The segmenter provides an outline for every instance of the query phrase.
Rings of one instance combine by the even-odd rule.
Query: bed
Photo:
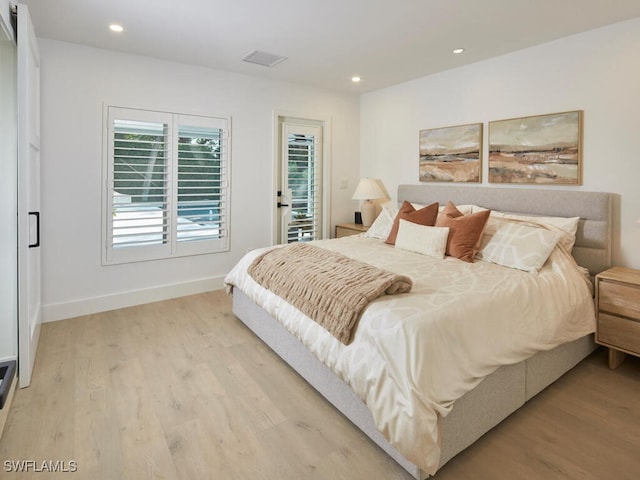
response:
[[[366,393],[368,387],[360,385],[356,376],[341,370],[326,352],[349,350],[341,346],[317,347],[308,338],[318,326],[307,327],[305,332],[296,332],[288,322],[299,314],[285,302],[276,308],[266,306],[266,290],[248,288],[246,282],[239,281],[237,275],[252,258],[250,254],[237,265],[225,280],[233,296],[233,310],[237,317],[388,454],[417,479],[424,479],[433,474],[448,461],[591,353],[595,347],[592,333],[594,324],[592,298],[581,291],[575,314],[591,326],[581,326],[579,337],[550,348],[537,348],[536,352],[522,353],[523,360],[509,361],[481,376],[474,369],[472,378],[450,388],[463,392],[452,401],[421,411],[422,401],[400,406],[389,405],[375,406],[375,399]],[[535,216],[579,217],[572,255],[576,263],[587,269],[592,276],[610,266],[611,228],[611,196],[607,193],[577,191],[447,186],[401,185],[398,189],[397,199],[423,205],[452,201],[457,205],[475,205],[496,211]],[[427,434],[419,430],[406,433],[407,437],[420,439],[420,447],[413,447],[385,424],[390,413],[413,409],[407,416],[437,416],[432,423],[425,422]],[[504,267],[477,262],[478,272],[493,272]],[[349,237],[342,242],[349,248],[358,250],[358,239]],[[363,315],[363,322],[366,314],[384,311],[375,301]],[[380,411],[386,408],[385,422],[380,421]],[[355,332],[371,330],[362,323]],[[362,242],[374,242],[373,238],[363,238]]]

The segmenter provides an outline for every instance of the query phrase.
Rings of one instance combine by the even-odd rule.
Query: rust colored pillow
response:
[[[446,254],[460,259],[461,260],[472,263],[479,246],[482,233],[490,214],[490,210],[481,211],[473,214],[464,215],[457,209],[453,203],[449,201],[440,215],[437,219],[436,226],[441,227],[449,227],[449,236],[447,242]]]
[[[449,200],[446,204],[439,216],[447,216],[447,215],[453,218],[455,218],[460,217],[464,215],[463,213],[459,211],[455,204],[451,201]]]
[[[385,242],[388,244],[395,245],[395,241],[398,233],[400,218],[416,224],[427,226],[434,226],[438,215],[439,204],[436,202],[426,206],[418,210],[416,210],[410,202],[404,201],[397,214],[390,232]]]

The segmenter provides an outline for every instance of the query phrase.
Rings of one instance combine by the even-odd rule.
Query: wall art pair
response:
[[[488,140],[489,144],[488,174],[490,183],[560,184],[565,185],[582,185],[582,110],[489,122]],[[419,181],[424,182],[481,182],[483,145],[483,123],[421,130],[419,137]]]

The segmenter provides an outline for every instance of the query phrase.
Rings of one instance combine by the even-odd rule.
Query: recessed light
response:
[[[351,79],[352,82],[355,83],[359,83],[361,81],[361,77],[357,76],[353,76]]]
[[[463,53],[466,50],[463,48],[457,48],[453,50],[452,53],[457,54]]]
[[[124,28],[121,25],[113,23],[115,24],[109,24],[109,29],[114,32],[121,33],[119,32],[123,32]]]

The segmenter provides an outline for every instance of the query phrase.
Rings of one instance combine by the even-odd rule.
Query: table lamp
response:
[[[384,198],[385,194],[375,180],[368,178],[363,178],[360,181],[353,195],[352,199],[357,200],[363,200],[361,207],[362,224],[367,227],[371,225],[375,219],[376,210],[375,205],[372,201],[373,199]]]

